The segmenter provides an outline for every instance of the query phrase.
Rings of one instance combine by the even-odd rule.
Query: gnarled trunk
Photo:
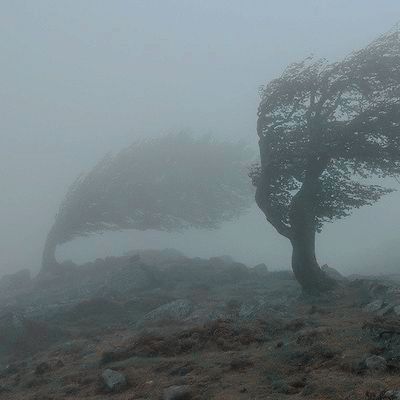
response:
[[[312,294],[317,294],[331,289],[336,286],[336,281],[329,277],[321,269],[317,261],[315,251],[315,244],[317,225],[316,211],[317,197],[320,190],[320,186],[319,177],[321,169],[321,165],[317,162],[310,166],[304,182],[298,193],[293,197],[290,212],[291,235],[290,240],[293,248],[292,257],[292,268],[295,276],[305,292]]]
[[[50,269],[58,265],[55,254],[58,243],[56,235],[54,229],[51,229],[47,237],[44,248],[42,258],[42,271],[45,271]]]
[[[335,281],[328,277],[321,269],[317,261],[315,251],[315,231],[308,230],[302,232],[298,230],[291,240],[293,250],[292,255],[292,267],[295,277],[302,287],[305,293],[316,294],[332,289],[335,285]]]

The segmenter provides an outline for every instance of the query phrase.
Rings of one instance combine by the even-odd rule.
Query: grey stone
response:
[[[334,268],[331,267],[326,264],[321,267],[322,271],[323,271],[331,278],[338,281],[345,281],[346,279],[341,273]]]
[[[143,317],[141,324],[152,321],[154,322],[164,320],[173,320],[178,321],[183,320],[190,315],[193,309],[193,304],[189,301],[184,299],[180,299],[163,305],[150,312]]]
[[[265,276],[269,274],[269,272],[268,268],[265,263],[260,263],[252,268],[252,271],[258,275],[263,276]]]
[[[188,400],[192,398],[192,391],[190,386],[186,385],[182,386],[172,386],[164,390],[162,399],[165,400]]]
[[[11,392],[11,389],[9,387],[2,385],[0,385],[0,394],[5,393]]]
[[[399,305],[395,305],[393,308],[393,312],[397,315],[400,316],[400,303]]]
[[[379,316],[383,316],[390,313],[393,310],[394,306],[393,304],[389,304],[383,307],[375,313]]]
[[[20,289],[28,287],[31,283],[31,273],[28,269],[24,269],[12,274],[5,275],[1,277],[0,282],[0,289],[5,290],[13,290]]]
[[[385,393],[385,398],[392,400],[400,400],[400,390],[390,390],[386,392]]]
[[[382,299],[378,299],[366,305],[363,309],[364,312],[368,312],[373,313],[378,311],[383,307],[384,303],[384,302]]]
[[[380,356],[374,355],[371,356],[365,359],[365,365],[367,369],[377,371],[382,371],[386,370],[387,366],[387,364],[386,359]]]
[[[107,391],[114,392],[120,392],[124,390],[127,386],[127,382],[126,377],[122,374],[116,371],[110,369],[106,369],[102,374],[101,377],[105,387]]]

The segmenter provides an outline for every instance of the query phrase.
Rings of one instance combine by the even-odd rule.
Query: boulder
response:
[[[394,305],[392,304],[389,304],[385,305],[379,310],[375,313],[379,316],[384,316],[392,312],[394,307]]]
[[[163,268],[168,265],[181,262],[187,259],[185,255],[177,250],[168,248],[160,250],[152,249],[133,251],[127,253],[128,256],[133,257],[139,257],[140,261],[147,265],[159,267]]]
[[[42,375],[47,373],[51,371],[51,366],[46,362],[42,362],[36,366],[35,371],[35,375]]]
[[[25,269],[12,274],[4,275],[0,280],[0,290],[14,290],[26,288],[31,284],[31,273],[29,270]]]
[[[191,387],[187,385],[182,385],[184,386],[172,386],[164,390],[162,399],[165,400],[188,400],[192,398],[192,392]]]
[[[384,302],[382,299],[378,299],[366,305],[363,309],[364,312],[368,312],[373,313],[378,311],[383,307],[384,303]]]
[[[347,279],[338,271],[334,268],[331,267],[326,264],[321,267],[322,271],[323,271],[331,278],[338,281],[343,281]]]
[[[387,366],[387,364],[386,359],[380,356],[374,355],[368,357],[364,360],[365,366],[367,369],[375,371],[382,371],[386,370]]]
[[[157,276],[157,269],[149,266],[139,261],[135,261],[133,262],[128,260],[126,264],[113,271],[106,285],[108,289],[114,290],[118,293],[127,293],[133,290],[143,290],[152,288],[157,286],[158,281]]]
[[[400,390],[390,390],[385,392],[385,395],[384,399],[393,400],[400,400]]]
[[[101,376],[102,381],[106,390],[110,392],[116,393],[121,392],[125,389],[127,388],[127,381],[125,375],[116,371],[109,369],[105,369],[107,370],[104,370]]]
[[[395,305],[393,308],[393,312],[398,316],[400,316],[400,303],[399,305]]]
[[[253,272],[260,276],[264,276],[268,275],[269,271],[267,265],[263,263],[259,263],[261,264],[258,264],[252,268],[252,272]]]
[[[180,299],[163,305],[157,308],[145,315],[141,321],[141,323],[152,322],[157,322],[165,320],[169,320],[178,321],[183,320],[189,316],[193,310],[193,304],[188,300],[184,299]]]

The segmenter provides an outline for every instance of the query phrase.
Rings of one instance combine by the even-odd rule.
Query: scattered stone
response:
[[[0,394],[2,394],[7,393],[11,391],[10,388],[6,387],[8,386],[0,385]]]
[[[188,317],[191,313],[193,309],[193,304],[188,300],[184,299],[180,299],[163,305],[159,307],[145,315],[141,322],[141,323],[152,322],[156,322],[165,320],[169,320],[178,321],[183,320]]]
[[[393,312],[398,316],[400,316],[400,305],[395,305],[393,308]]]
[[[245,358],[233,358],[230,363],[230,367],[232,370],[241,371],[242,371],[249,367],[251,367],[255,364],[253,362]]]
[[[385,398],[392,400],[400,400],[400,390],[390,390],[385,392]]]
[[[162,399],[165,400],[188,400],[192,398],[192,391],[190,386],[186,385],[182,386],[172,386],[164,390],[164,391]]]
[[[281,379],[277,380],[272,383],[272,388],[275,392],[285,394],[294,394],[299,392],[300,391],[296,388],[290,386],[285,380]]]
[[[28,364],[25,362],[17,362],[9,364],[1,371],[0,377],[2,375],[10,375],[14,374],[19,373],[21,369],[26,368]]]
[[[269,272],[268,268],[265,263],[260,263],[252,268],[252,271],[258,275],[261,276],[265,276],[269,274]]]
[[[384,316],[388,314],[392,311],[394,307],[393,304],[389,304],[385,306],[384,306],[379,310],[375,313],[379,316]]]
[[[65,365],[63,361],[59,359],[55,364],[55,368],[63,368]]]
[[[64,394],[68,396],[74,396],[78,394],[80,390],[80,387],[76,384],[69,384],[71,385],[67,385],[64,389]]]
[[[383,306],[384,305],[384,301],[382,299],[378,299],[366,305],[363,309],[364,313],[365,312],[373,313],[379,311]]]
[[[51,366],[46,362],[41,362],[43,363],[38,364],[35,369],[35,375],[42,375],[51,371]]]
[[[176,368],[171,371],[170,374],[172,376],[185,376],[189,374],[193,369],[192,367],[188,366],[183,366]]]
[[[331,278],[338,281],[343,281],[347,280],[341,273],[334,268],[331,267],[326,264],[322,266],[321,267],[322,271],[323,271]]]
[[[311,328],[306,328],[300,331],[297,338],[297,343],[300,344],[312,344],[316,339],[320,337],[331,333],[331,329],[327,327],[323,327]]]
[[[370,284],[368,289],[370,296],[375,297],[382,297],[387,294],[388,290],[389,292],[389,288],[387,285],[380,282],[376,282],[376,281]]]
[[[364,362],[367,369],[377,371],[382,371],[386,370],[387,366],[387,362],[385,358],[375,355],[369,356],[371,357],[366,358]]]
[[[123,374],[116,371],[110,369],[106,369],[102,374],[101,377],[105,387],[107,391],[113,392],[115,393],[123,391],[127,386],[127,382],[126,378]]]
[[[31,283],[31,274],[30,270],[24,269],[12,274],[5,275],[1,277],[0,282],[0,290],[16,290],[28,287]]]
[[[309,383],[308,384],[307,383],[301,393],[304,397],[307,397],[313,395],[317,390],[317,386],[315,384]]]

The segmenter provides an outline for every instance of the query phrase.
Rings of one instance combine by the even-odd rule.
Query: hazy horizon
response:
[[[45,238],[66,190],[79,173],[90,170],[105,153],[119,150],[139,139],[185,130],[197,135],[208,134],[224,140],[244,140],[256,148],[257,138],[255,129],[259,87],[280,74],[288,64],[313,54],[334,61],[364,46],[394,25],[400,18],[400,3],[396,1],[297,1],[172,1],[58,1],[42,0],[34,1],[4,0],[2,4],[0,54],[4,77],[1,105],[0,163],[2,195],[0,199],[0,275],[23,268],[39,269]],[[205,257],[226,254],[251,265],[264,262],[272,268],[289,268],[290,252],[289,244],[275,232],[255,206],[239,221],[228,223],[217,231],[191,231],[183,235],[154,232],[123,232],[76,240],[61,247],[58,252],[59,258],[81,262],[109,255],[117,255],[133,249],[174,247],[191,256]],[[368,272],[377,264],[386,262],[388,251],[394,252],[400,243],[400,221],[399,192],[382,199],[377,205],[359,210],[344,221],[328,225],[319,237],[318,258],[345,272],[355,271],[365,266]]]

